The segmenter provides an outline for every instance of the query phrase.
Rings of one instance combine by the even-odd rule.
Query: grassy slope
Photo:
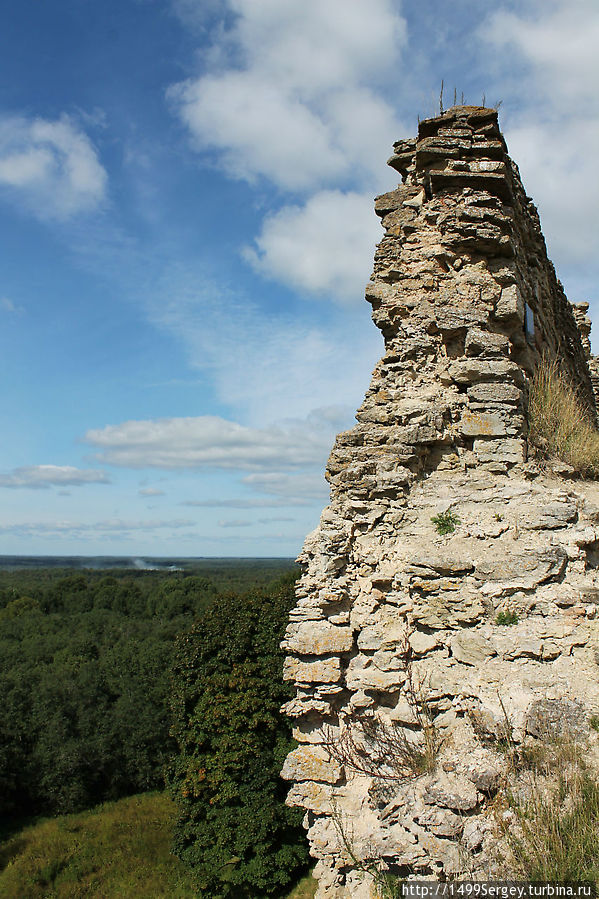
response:
[[[199,895],[194,890],[182,864],[170,854],[171,830],[176,808],[166,793],[148,793],[101,805],[88,812],[43,820],[29,827],[0,844],[0,895],[5,899],[64,899],[72,897],[95,897],[99,899],[148,899],[193,899]],[[288,899],[313,899],[316,883],[309,875],[298,884]]]
[[[0,845],[0,895],[6,899],[46,899],[85,896],[112,899],[118,897],[164,897],[187,899],[196,896],[180,862],[170,855],[171,823],[176,809],[167,794],[149,793],[105,804],[92,811],[45,820],[25,829],[11,839]]]

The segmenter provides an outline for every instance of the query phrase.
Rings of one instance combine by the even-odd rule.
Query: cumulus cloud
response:
[[[599,8],[594,0],[554,0],[548,3],[528,5],[528,9],[518,13],[499,9],[490,18],[489,27],[484,28],[483,34],[498,47],[510,47],[530,62],[536,83],[536,90],[551,97],[552,103],[568,107],[572,98],[576,98],[579,109],[587,103],[596,108],[597,102],[596,86],[599,78],[599,57],[597,53],[599,42]]]
[[[92,483],[111,483],[106,472],[100,470],[80,469],[70,466],[44,465],[17,467],[10,473],[0,474],[0,487],[15,488],[29,488],[40,489],[52,486],[81,486]]]
[[[106,191],[107,175],[88,136],[67,115],[53,121],[40,118],[29,118],[22,116],[0,117],[0,194],[44,221],[65,220],[77,214],[96,208],[103,201]]]
[[[559,141],[555,136],[560,127],[554,122],[544,120],[512,125],[507,131],[510,153],[517,160],[528,192],[535,198],[542,218],[542,223],[551,253],[558,252],[561,261],[581,261],[593,253],[599,242],[599,220],[597,213],[599,202],[599,180],[595,172],[595,160],[599,154],[599,119],[573,121],[560,135]]]
[[[599,201],[599,182],[595,170],[595,160],[599,152],[599,109],[596,87],[599,76],[599,55],[596,51],[599,40],[599,8],[593,0],[553,0],[547,3],[528,3],[521,12],[498,10],[491,15],[480,31],[480,36],[490,43],[504,67],[499,77],[509,92],[521,92],[521,84],[527,83],[527,89],[505,114],[504,128],[511,154],[518,162],[526,188],[538,204],[551,253],[555,254],[560,264],[582,261],[593,252],[599,238],[599,222],[596,212]],[[512,81],[519,79],[517,87]]]
[[[286,206],[276,213],[267,217],[255,242],[256,248],[246,248],[245,255],[255,269],[269,277],[310,293],[323,294],[343,302],[363,302],[364,286],[371,267],[375,244],[381,236],[381,229],[372,209],[372,196],[368,194],[346,193],[338,191],[323,191],[316,194],[303,206]]]
[[[202,272],[185,271],[181,273],[171,272],[155,287],[150,314],[153,322],[181,341],[186,350],[190,364],[211,377],[220,400],[236,410],[236,416],[254,424],[267,425],[285,416],[304,418],[326,397],[342,409],[336,423],[337,430],[350,426],[355,408],[363,396],[373,368],[382,350],[382,339],[370,322],[366,302],[356,308],[347,307],[342,316],[328,306],[322,308],[323,315],[335,314],[335,321],[319,321],[281,309],[262,310],[255,304],[206,278]]]
[[[88,431],[83,440],[99,450],[98,457],[104,463],[131,468],[195,469],[202,468],[239,469],[258,471],[275,467],[294,469],[321,463],[328,447],[327,437],[312,423],[293,422],[268,428],[251,428],[214,416],[132,421]]]
[[[222,21],[216,31],[211,55],[212,71],[171,87],[168,96],[200,149],[214,149],[230,176],[251,181],[261,175],[283,189],[304,190],[327,184],[340,184],[345,178],[379,180],[379,164],[399,129],[392,109],[376,91],[382,77],[392,72],[405,39],[405,22],[393,0],[371,0],[368,5],[334,0],[305,0],[300,4],[293,0],[229,0],[227,12],[233,14],[232,25]]]

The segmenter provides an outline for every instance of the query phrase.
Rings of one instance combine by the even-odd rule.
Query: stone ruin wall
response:
[[[449,878],[466,873],[481,878],[496,874],[501,840],[493,799],[505,775],[505,758],[497,750],[497,740],[507,732],[516,745],[564,728],[587,735],[590,715],[599,713],[599,635],[596,615],[599,598],[599,488],[562,478],[527,460],[527,381],[544,354],[557,358],[594,417],[596,384],[584,308],[570,306],[547,255],[538,216],[507,153],[494,109],[458,107],[420,124],[418,139],[398,141],[389,164],[403,176],[399,187],[374,201],[384,229],[366,295],[385,341],[385,353],[376,367],[354,428],[338,436],[326,468],[332,496],[317,529],[307,537],[300,559],[303,571],[285,640],[285,677],[295,682],[297,694],[287,706],[299,745],[287,758],[282,775],[292,783],[287,803],[302,808],[319,881],[318,899],[375,896],[371,862],[405,877]],[[405,776],[385,741],[391,733],[417,748],[431,731],[439,745],[432,766],[421,776]],[[441,536],[430,518],[449,511],[457,524],[454,532]],[[369,758],[351,753],[370,732]],[[496,624],[500,612],[517,614],[517,625]]]

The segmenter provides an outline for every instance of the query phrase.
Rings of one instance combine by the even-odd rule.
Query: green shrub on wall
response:
[[[193,869],[201,895],[255,899],[284,894],[308,862],[307,842],[300,826],[301,812],[284,806],[287,785],[278,777],[285,757],[292,747],[290,724],[280,715],[279,708],[292,694],[282,680],[283,655],[279,645],[294,598],[292,582],[281,589],[221,598],[178,644],[172,695],[172,733],[180,748],[168,778],[180,809],[175,835],[175,853]]]

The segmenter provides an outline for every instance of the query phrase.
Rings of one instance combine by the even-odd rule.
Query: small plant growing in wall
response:
[[[510,626],[518,624],[519,620],[517,613],[514,611],[502,611],[497,614],[495,622],[497,625],[504,626]]]
[[[443,536],[454,532],[456,528],[461,522],[458,516],[450,508],[444,512],[441,512],[436,515],[431,517],[431,520],[435,526],[438,534]]]

